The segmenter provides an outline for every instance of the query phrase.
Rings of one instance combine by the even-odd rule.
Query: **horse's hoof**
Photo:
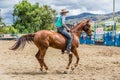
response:
[[[60,53],[63,54],[64,54],[64,52]]]
[[[70,67],[66,67],[67,71],[69,68]]]
[[[67,74],[67,71],[62,72],[65,74]]]
[[[71,70],[73,71],[75,69],[72,65]]]
[[[43,68],[40,68],[40,71],[43,72]]]
[[[79,66],[77,65],[79,64],[75,64],[75,67]]]

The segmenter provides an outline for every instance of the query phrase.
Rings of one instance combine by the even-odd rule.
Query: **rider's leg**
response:
[[[71,50],[72,38],[71,36],[65,29],[60,32],[68,39],[67,44],[67,49],[66,49],[68,54],[69,53],[70,53]]]

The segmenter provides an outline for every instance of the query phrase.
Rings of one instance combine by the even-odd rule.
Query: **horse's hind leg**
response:
[[[45,48],[41,50],[44,50],[42,51],[43,55],[42,54],[43,59],[43,63],[44,67],[46,70],[47,72],[48,68],[45,62],[44,61],[44,57],[46,53],[47,49],[48,48]]]
[[[47,72],[48,68],[44,61],[44,57],[48,48],[48,47],[43,46],[43,48],[41,45],[40,50],[40,55],[42,66],[43,68],[43,65]]]
[[[46,53],[47,48],[43,47],[44,48],[39,48],[41,49],[37,52],[36,57],[38,61],[39,62],[41,67],[40,70],[43,71],[43,65],[45,68],[47,72],[48,68],[44,61],[44,57]]]
[[[40,70],[43,71],[43,63],[40,51],[40,49],[35,56],[37,59],[41,67]]]

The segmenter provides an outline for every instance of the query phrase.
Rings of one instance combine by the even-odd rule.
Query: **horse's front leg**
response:
[[[76,58],[76,62],[74,66],[77,67],[79,62],[79,56],[76,48],[74,49],[72,49],[72,51]]]
[[[68,70],[70,66],[70,65],[72,62],[72,60],[73,54],[69,54],[69,62],[66,68],[66,72],[65,70],[64,72],[66,75]]]

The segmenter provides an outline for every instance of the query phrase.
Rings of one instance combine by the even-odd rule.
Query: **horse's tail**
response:
[[[11,50],[15,50],[19,48],[22,48],[22,50],[25,46],[26,42],[29,42],[27,43],[32,42],[33,42],[34,38],[34,35],[36,34],[26,34],[28,35],[24,35],[20,37],[17,41],[10,49]]]

